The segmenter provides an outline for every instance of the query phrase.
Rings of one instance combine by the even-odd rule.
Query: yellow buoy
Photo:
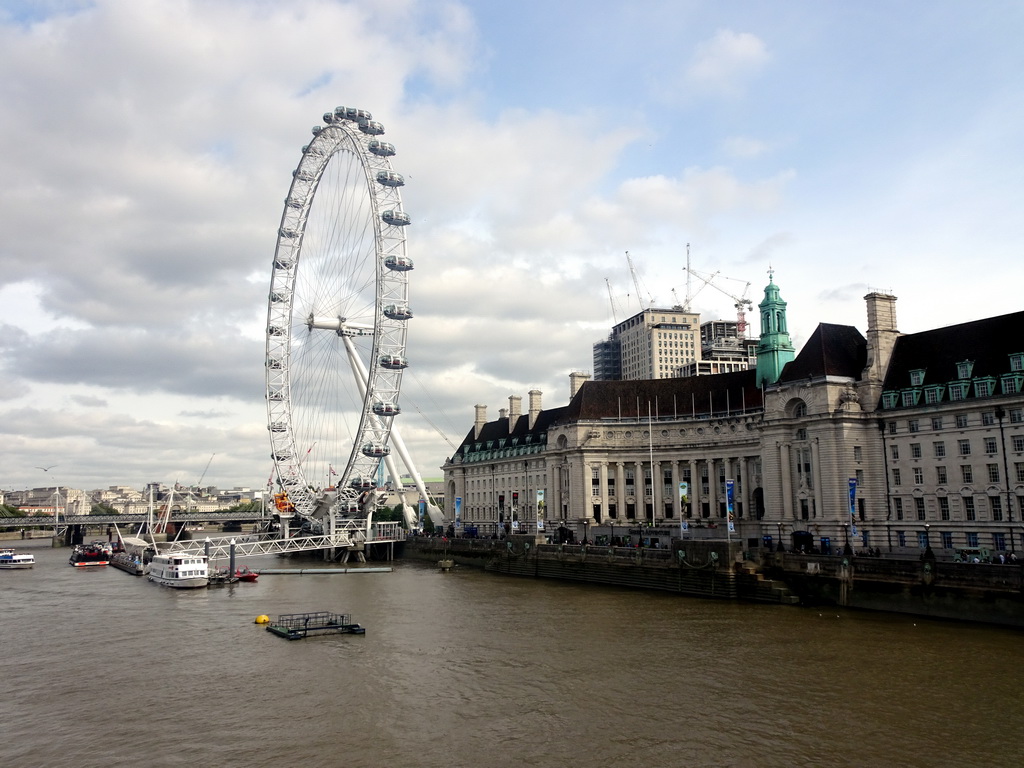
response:
[[[270,620],[269,616],[265,615],[261,615],[256,617],[255,622],[257,624],[269,624]]]

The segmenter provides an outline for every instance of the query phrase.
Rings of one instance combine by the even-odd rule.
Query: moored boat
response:
[[[246,582],[255,582],[258,578],[258,572],[252,571],[248,567],[244,567],[237,569],[235,574],[238,580]]]
[[[0,569],[25,569],[32,568],[35,562],[33,554],[23,553],[18,553],[14,550],[9,548],[0,549]]]
[[[110,559],[110,553],[104,548],[95,544],[82,544],[75,547],[69,559],[69,564],[75,567],[102,566],[108,566]]]
[[[110,565],[136,576],[140,576],[144,574],[144,566],[141,559],[137,554],[124,551],[116,552],[111,556]]]
[[[164,586],[175,588],[194,588],[207,587],[209,583],[209,569],[207,556],[200,554],[168,553],[156,553],[149,564],[148,576],[149,580]]]

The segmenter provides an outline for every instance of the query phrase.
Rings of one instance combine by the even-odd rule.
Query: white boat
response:
[[[18,553],[9,548],[4,548],[0,550],[0,569],[23,569],[32,568],[35,562],[34,555],[25,553]]]
[[[209,583],[209,569],[207,556],[201,554],[167,553],[156,553],[148,565],[148,579],[156,583],[173,588],[194,588],[207,587]]]

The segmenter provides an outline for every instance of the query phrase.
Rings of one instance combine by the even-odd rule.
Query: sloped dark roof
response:
[[[502,439],[513,438],[523,439],[528,435],[538,435],[544,433],[566,410],[566,405],[555,409],[541,410],[532,429],[529,428],[529,414],[523,414],[518,417],[510,433],[509,418],[505,417],[485,423],[482,428],[479,437],[474,436],[475,427],[470,429],[459,445],[458,451],[462,451],[464,446],[478,443],[497,442]]]
[[[897,390],[911,386],[910,370],[925,370],[924,385],[952,382],[958,379],[957,363],[973,361],[972,378],[995,376],[1010,372],[1009,354],[1024,352],[1024,311],[901,336],[897,339],[882,389]]]
[[[653,418],[678,416],[737,413],[744,409],[757,409],[762,407],[762,392],[755,384],[756,372],[752,369],[735,372],[680,378],[616,381],[586,381],[565,410],[564,419],[571,421],[610,418],[645,418],[650,414]]]
[[[867,341],[858,329],[852,326],[820,323],[794,360],[787,364],[781,373],[779,381],[784,382],[824,376],[848,377],[859,380],[867,362]]]

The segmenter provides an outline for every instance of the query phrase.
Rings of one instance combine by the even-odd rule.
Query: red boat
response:
[[[93,544],[87,545],[79,545],[75,547],[69,560],[69,564],[75,567],[100,566],[107,566],[110,559],[110,555],[103,547]]]
[[[255,582],[259,576],[258,572],[252,571],[246,567],[244,567],[236,570],[235,574],[239,581],[251,582]]]

